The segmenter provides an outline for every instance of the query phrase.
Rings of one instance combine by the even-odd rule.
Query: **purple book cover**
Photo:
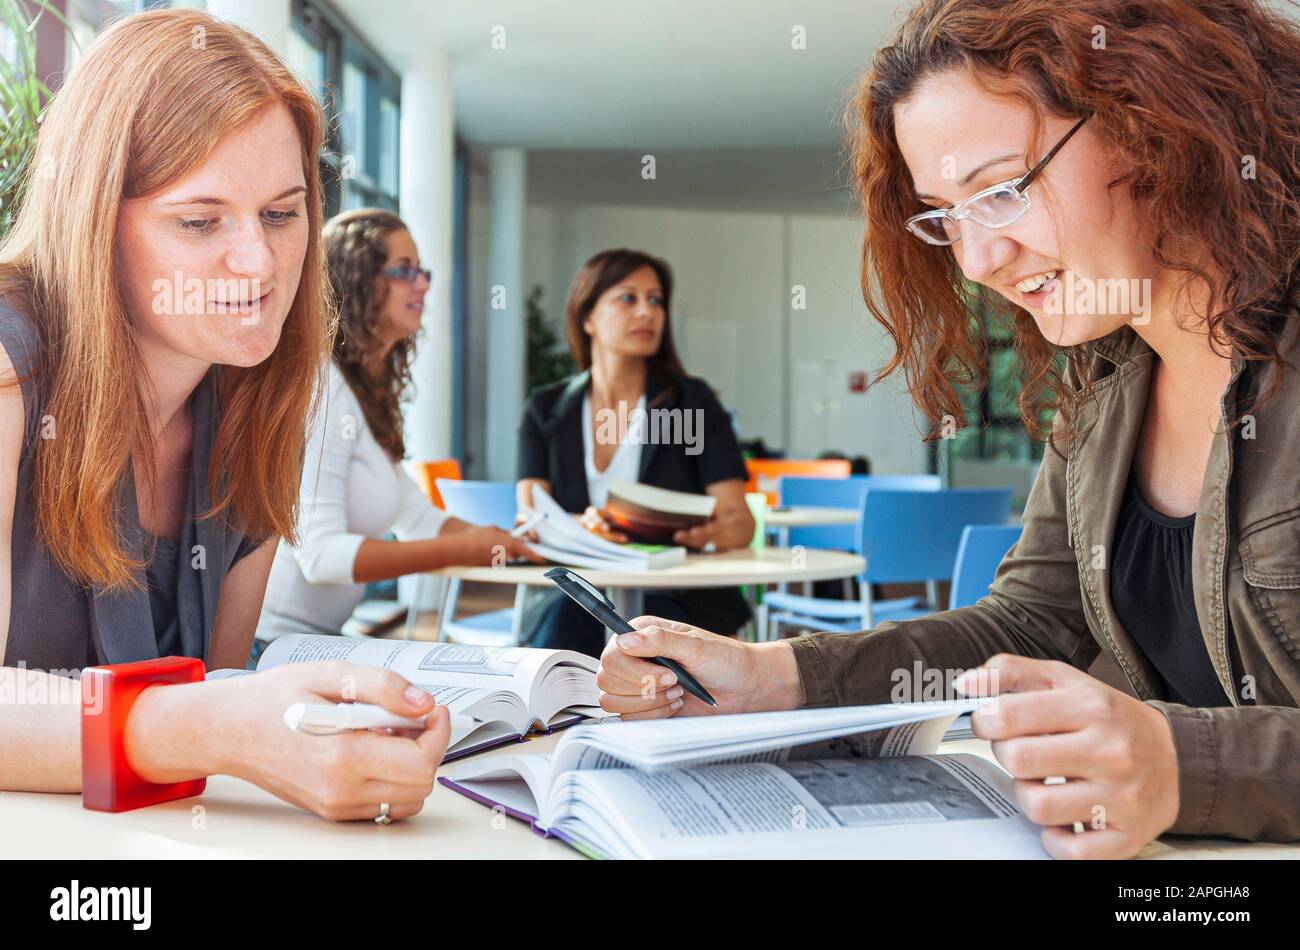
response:
[[[504,735],[448,753],[443,757],[443,762],[449,763],[495,748],[517,742],[524,742],[536,737],[552,734],[590,718],[576,713],[572,718],[561,721],[548,728],[537,729],[532,727],[527,732]]]
[[[534,834],[546,838],[553,838],[573,848],[589,858],[601,859],[602,856],[581,845],[565,833],[557,829],[548,829],[540,826],[537,817],[507,806],[446,777],[438,777],[438,783],[491,809],[499,809],[505,814],[528,825]]]

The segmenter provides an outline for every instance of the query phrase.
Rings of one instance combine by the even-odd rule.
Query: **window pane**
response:
[[[289,31],[287,39],[286,58],[288,66],[305,82],[309,85],[319,100],[324,101],[324,96],[326,77],[325,56],[323,51],[314,40],[295,27]]]
[[[990,366],[989,393],[992,413],[997,417],[1016,417],[1019,413],[1018,399],[1019,389],[1017,354],[1011,348],[999,348],[990,350]]]
[[[351,60],[344,64],[340,115],[343,150],[345,154],[352,157],[352,167],[359,172],[367,167],[365,146],[366,138],[365,106],[366,78],[364,72]]]
[[[397,105],[391,98],[385,97],[380,100],[379,121],[379,173],[378,180],[382,189],[392,195],[398,192],[399,112]]]
[[[18,51],[17,40],[14,34],[7,25],[0,24],[0,57],[12,65],[17,65],[18,57]]]

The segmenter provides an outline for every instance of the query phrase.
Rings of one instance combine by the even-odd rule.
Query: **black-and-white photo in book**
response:
[[[535,734],[548,732],[601,716],[595,679],[598,659],[572,651],[514,647],[491,647],[409,640],[364,639],[338,636],[296,634],[279,637],[269,645],[257,664],[258,672],[291,662],[340,661],[391,669],[430,694],[451,713],[452,736],[444,761],[450,761]],[[249,671],[218,671],[208,677],[236,675]]]
[[[967,754],[934,754],[953,718],[988,700],[899,704],[580,725],[564,733],[551,754],[500,755],[461,765],[441,784],[531,825],[538,834],[555,837],[593,858],[961,858],[1045,858],[1037,828],[1015,806],[1012,778],[992,762]]]

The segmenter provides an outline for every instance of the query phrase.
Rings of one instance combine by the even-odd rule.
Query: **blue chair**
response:
[[[1005,524],[1010,513],[1011,488],[995,488],[932,490],[870,488],[863,497],[854,550],[865,558],[868,566],[859,577],[860,597],[858,602],[773,593],[764,598],[769,610],[770,636],[778,635],[781,624],[829,632],[852,632],[869,629],[881,622],[911,619],[936,611],[935,581],[951,579],[964,527],[973,524]],[[907,582],[926,581],[928,596],[872,602],[871,583]]]
[[[439,639],[480,646],[514,646],[518,640],[522,601],[527,592],[524,585],[517,585],[514,608],[491,611],[458,619],[455,615],[461,584],[459,579],[451,578],[442,607]],[[479,525],[492,525],[507,530],[513,529],[517,507],[514,483],[507,482],[473,481],[438,478],[436,484],[448,514],[463,521]]]
[[[779,505],[790,507],[829,507],[861,510],[863,493],[871,488],[890,488],[938,491],[942,487],[939,475],[851,475],[843,478],[830,478],[799,476],[783,476],[778,482]],[[778,531],[778,546],[847,551],[855,551],[857,531],[855,524],[840,524],[786,529]],[[843,581],[843,599],[854,600],[852,579],[846,577]],[[781,583],[777,590],[784,594],[789,586]]]
[[[851,475],[844,478],[825,478],[798,476],[782,476],[778,483],[778,503],[784,507],[821,507],[861,509],[864,492],[874,488],[938,490],[942,487],[939,475]],[[852,524],[790,528],[785,545],[821,549],[849,551],[854,550],[857,530]]]
[[[959,546],[951,584],[948,610],[971,605],[988,594],[997,570],[1004,557],[1020,538],[1023,529],[1021,525],[968,525],[963,532]]]

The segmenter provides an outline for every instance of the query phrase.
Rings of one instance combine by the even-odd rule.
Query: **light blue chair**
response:
[[[515,485],[509,482],[474,481],[438,478],[436,484],[448,514],[471,524],[496,526],[506,530],[513,529],[517,509]],[[461,584],[459,579],[451,578],[442,607],[439,638],[477,646],[514,646],[518,640],[522,603],[527,590],[524,585],[517,585],[514,608],[486,612],[458,619],[455,615]]]
[[[938,491],[942,487],[939,475],[851,475],[846,477],[830,478],[799,476],[782,476],[778,482],[778,502],[786,507],[823,507],[861,509],[864,492],[874,487]],[[839,524],[788,529],[779,536],[780,546],[845,551],[855,551],[858,528],[853,524]],[[854,600],[852,580],[846,577],[843,581],[843,596],[845,600]],[[784,594],[789,586],[780,584],[777,591]]]
[[[963,532],[959,546],[951,584],[948,609],[955,609],[973,604],[988,593],[1000,563],[1022,535],[1022,525],[968,525]]]
[[[942,487],[939,475],[851,475],[843,478],[827,478],[796,476],[782,476],[778,483],[778,501],[782,507],[823,507],[861,509],[864,491],[875,488],[938,490]],[[793,528],[789,530],[787,545],[808,548],[850,551],[855,549],[857,529],[854,524]]]
[[[859,577],[860,595],[858,602],[799,596],[778,592],[764,598],[769,611],[769,637],[778,636],[781,625],[831,632],[852,632],[869,629],[882,622],[913,619],[936,611],[936,581],[951,579],[964,527],[973,524],[1003,525],[1009,520],[1011,488],[949,489],[945,490],[870,488],[863,497],[854,550],[865,558],[868,566]],[[928,596],[873,602],[871,583],[908,582],[926,581]]]

